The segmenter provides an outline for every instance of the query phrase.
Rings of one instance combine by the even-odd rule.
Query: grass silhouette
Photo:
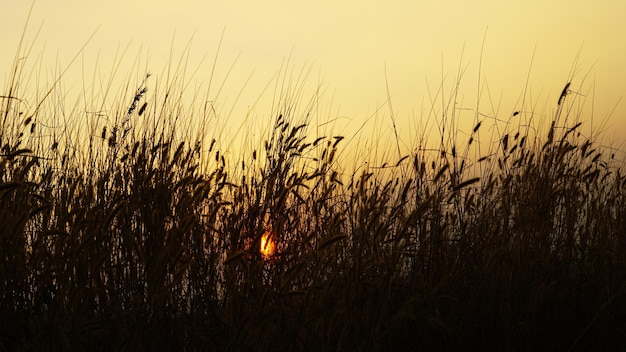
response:
[[[488,118],[477,119],[465,146],[457,146],[456,131],[442,128],[441,145],[434,151],[421,146],[380,168],[370,167],[346,174],[338,160],[345,136],[309,137],[309,120],[289,106],[277,112],[265,142],[232,166],[214,138],[207,144],[204,129],[193,136],[189,131],[206,124],[176,97],[182,85],[174,73],[161,93],[149,94],[146,78],[126,87],[108,110],[107,123],[88,123],[88,132],[51,117],[62,115],[59,106],[49,102],[50,91],[32,92],[17,59],[12,78],[0,100],[0,301],[0,350],[453,350],[510,350],[615,349],[626,345],[626,219],[625,178],[616,160],[594,140],[579,133],[581,122],[572,122],[570,108],[579,96],[567,94],[570,83],[563,89],[549,127],[542,133],[523,123],[499,131],[494,142],[481,140],[480,133],[490,123]],[[259,253],[269,234],[277,243],[273,254],[267,257]],[[453,126],[452,117],[444,112],[441,126]],[[63,126],[65,132],[51,133],[48,126]],[[474,154],[469,151],[477,145],[490,147]],[[527,112],[517,111],[513,115],[521,119]]]

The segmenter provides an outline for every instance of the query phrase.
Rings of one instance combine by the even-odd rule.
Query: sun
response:
[[[276,250],[276,244],[273,233],[271,231],[267,231],[262,235],[261,239],[260,248],[260,253],[262,254],[263,258],[267,260],[268,259],[270,258],[275,254]]]

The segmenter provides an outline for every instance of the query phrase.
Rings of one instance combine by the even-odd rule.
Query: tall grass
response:
[[[188,131],[207,122],[176,97],[177,78],[165,82],[164,95],[149,95],[145,78],[130,81],[120,99],[107,108],[108,120],[92,120],[86,135],[78,122],[66,126],[58,117],[67,113],[44,93],[22,86],[17,63],[0,109],[0,349],[7,350],[459,350],[552,350],[626,347],[626,219],[625,178],[615,159],[595,141],[579,133],[580,123],[571,123],[566,108],[582,97],[562,94],[547,131],[532,134],[529,126],[509,126],[493,140],[479,140],[488,118],[477,122],[464,146],[457,146],[456,131],[442,131],[441,145],[434,152],[422,145],[382,168],[369,167],[350,172],[337,160],[347,139],[333,135],[310,138],[308,114],[296,115],[290,107],[278,112],[265,141],[231,164],[204,129],[195,136]],[[269,260],[260,254],[261,237],[269,232],[277,243],[277,251]],[[492,146],[472,155],[472,142]],[[49,133],[50,126],[63,126],[65,132]],[[101,106],[85,106],[84,111],[101,111]],[[70,120],[86,113],[74,108]]]

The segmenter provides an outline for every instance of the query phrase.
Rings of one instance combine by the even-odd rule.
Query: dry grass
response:
[[[16,77],[0,100],[0,312],[0,350],[475,350],[513,350],[614,349],[626,347],[626,220],[625,178],[611,156],[561,116],[561,108],[578,97],[562,95],[558,101],[559,110],[543,138],[525,133],[528,127],[502,131],[488,153],[472,156],[468,152],[487,122],[476,122],[464,152],[448,134],[435,154],[421,147],[383,169],[368,169],[346,175],[336,159],[342,148],[342,135],[311,139],[307,135],[308,120],[282,111],[264,142],[233,169],[212,142],[183,133],[198,116],[178,114],[189,109],[161,96],[147,97],[145,79],[119,105],[106,126],[93,124],[88,137],[75,132],[49,136],[37,125],[55,114],[56,105],[38,104],[33,112]],[[277,243],[276,254],[266,261],[259,252],[262,236],[270,230]]]

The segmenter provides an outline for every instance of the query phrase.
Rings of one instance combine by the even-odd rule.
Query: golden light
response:
[[[268,259],[274,255],[276,251],[276,245],[273,234],[271,231],[267,231],[262,235],[261,239],[261,243],[260,252],[262,255],[264,259]]]

